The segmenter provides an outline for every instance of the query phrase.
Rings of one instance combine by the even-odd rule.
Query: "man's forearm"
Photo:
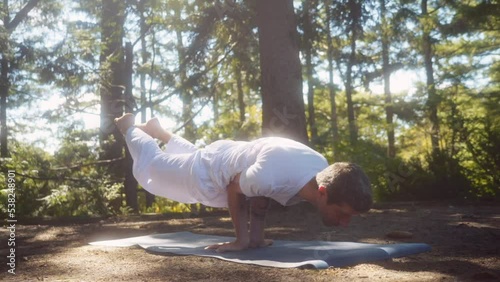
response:
[[[236,183],[231,183],[228,187],[228,207],[230,214],[235,230],[237,241],[243,244],[248,244],[249,240],[248,223],[248,204],[244,195],[240,193],[236,186],[237,181]]]
[[[260,244],[264,241],[264,237],[265,219],[270,202],[269,198],[261,197],[255,197],[250,199],[251,204],[250,215],[251,216],[250,221],[250,244]]]

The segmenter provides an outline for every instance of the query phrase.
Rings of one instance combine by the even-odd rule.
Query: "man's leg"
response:
[[[196,185],[195,180],[189,170],[192,166],[194,160],[190,156],[189,152],[194,152],[195,148],[186,153],[179,153],[195,147],[191,143],[178,141],[183,139],[175,135],[171,135],[166,130],[162,129],[158,121],[153,119],[144,124],[133,126],[134,119],[133,115],[129,114],[115,120],[118,128],[124,133],[126,143],[133,161],[133,174],[141,186],[148,191],[154,194],[184,203],[193,203],[199,200],[190,194],[188,190],[192,189],[192,186]],[[154,137],[158,138],[167,143],[168,151],[162,151]]]

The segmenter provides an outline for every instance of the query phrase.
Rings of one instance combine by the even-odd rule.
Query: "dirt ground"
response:
[[[6,263],[1,263],[0,280],[5,281],[222,281],[412,281],[500,281],[500,206],[458,205],[422,203],[395,203],[375,206],[368,214],[355,218],[349,228],[327,228],[322,225],[314,210],[307,206],[283,207],[273,207],[268,218],[267,237],[273,239],[296,240],[322,240],[364,242],[369,243],[420,242],[431,244],[433,251],[413,256],[343,268],[333,268],[322,270],[296,269],[280,269],[238,264],[210,258],[151,254],[139,248],[120,248],[89,246],[89,242],[100,240],[121,238],[158,233],[189,231],[197,233],[232,236],[232,225],[226,212],[200,217],[146,216],[108,219],[76,223],[55,222],[33,225],[18,225],[16,229],[16,275],[8,274]],[[8,231],[4,227],[0,233],[2,262],[6,260]],[[409,239],[390,239],[385,236],[395,230],[411,232],[413,237]]]

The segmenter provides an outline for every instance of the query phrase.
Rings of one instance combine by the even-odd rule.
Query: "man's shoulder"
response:
[[[258,139],[259,141],[257,142],[263,142],[268,147],[273,147],[280,148],[290,153],[294,151],[299,152],[314,152],[315,154],[319,154],[319,153],[310,147],[308,145],[292,139],[281,137],[265,137]]]
[[[276,137],[272,136],[274,137],[262,137],[258,139],[255,140],[255,142],[264,142],[270,144],[274,144],[283,146],[290,145],[303,147],[302,146],[309,148],[307,145],[295,140],[289,138],[283,137]]]

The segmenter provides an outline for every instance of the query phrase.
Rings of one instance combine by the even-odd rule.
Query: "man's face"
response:
[[[325,200],[321,201],[319,205],[319,211],[322,217],[323,224],[326,226],[340,226],[344,227],[348,226],[352,216],[360,214],[358,212],[352,209],[352,207],[345,203],[339,204],[327,204]]]

